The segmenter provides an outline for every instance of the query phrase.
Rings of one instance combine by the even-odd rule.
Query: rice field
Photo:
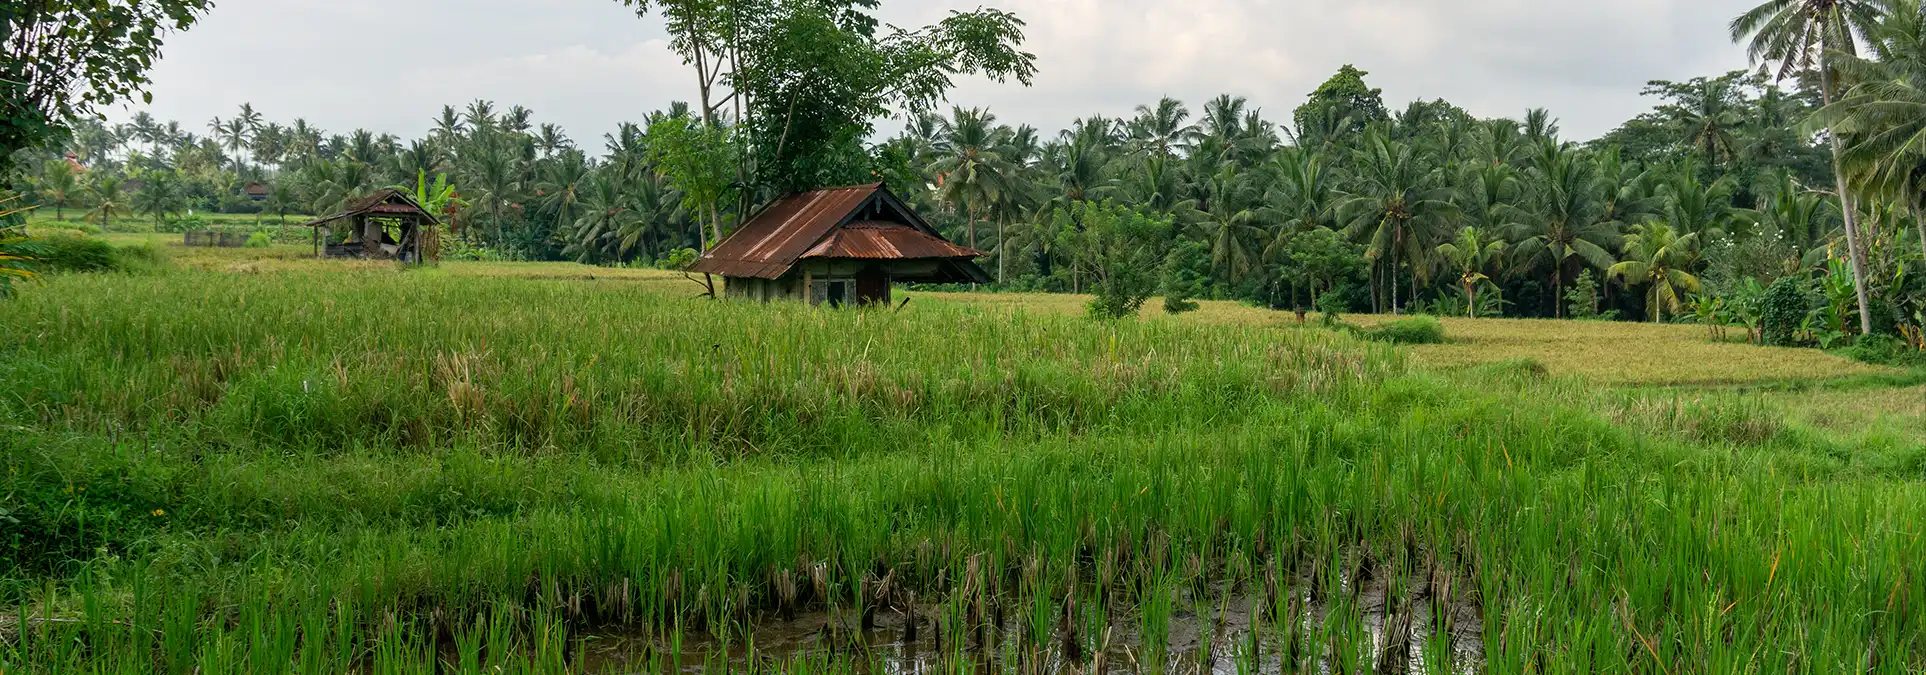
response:
[[[1901,434],[1843,433],[1852,423],[1783,414],[1794,393],[1605,387],[1568,362],[1530,355],[1451,362],[1436,353],[1366,343],[1252,309],[1211,304],[1198,314],[1101,324],[1077,316],[1077,298],[918,293],[902,311],[833,311],[700,300],[677,275],[563,265],[449,264],[428,271],[325,263],[274,253],[184,252],[164,274],[55,276],[0,307],[0,609],[0,673],[253,673],[1080,672],[1911,673],[1926,669],[1926,446]],[[1448,322],[1457,349],[1539,327]],[[1822,403],[1887,421],[1908,414],[1906,388],[1880,388],[1891,408]],[[1776,382],[1778,354],[1730,366]],[[1712,360],[1752,347],[1699,342]],[[1810,365],[1808,380],[1866,375]],[[1517,342],[1558,345],[1551,327]]]

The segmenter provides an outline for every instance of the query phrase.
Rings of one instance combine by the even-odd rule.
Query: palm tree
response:
[[[132,204],[135,212],[152,217],[157,225],[165,222],[174,213],[181,211],[185,204],[185,196],[177,174],[171,171],[155,171],[146,175],[145,182],[135,193]]]
[[[1366,257],[1382,268],[1381,278],[1388,282],[1390,312],[1399,313],[1396,276],[1400,262],[1411,268],[1413,288],[1424,273],[1424,262],[1461,212],[1452,202],[1449,190],[1439,184],[1439,171],[1428,166],[1411,146],[1393,141],[1373,130],[1365,140],[1365,147],[1356,153],[1357,174],[1351,187],[1341,193],[1338,209],[1346,236],[1366,242]]]
[[[1004,187],[1010,168],[1009,163],[1001,154],[1001,145],[1007,130],[995,126],[996,117],[985,109],[956,107],[950,120],[944,121],[936,149],[939,158],[929,168],[939,179],[938,191],[952,207],[967,214],[968,246],[974,250],[977,246],[976,230],[979,212],[987,209]]]
[[[1532,171],[1533,207],[1529,215],[1512,233],[1512,273],[1517,274],[1543,267],[1549,268],[1554,294],[1554,316],[1563,316],[1562,303],[1555,301],[1563,296],[1564,278],[1575,263],[1604,271],[1616,262],[1609,250],[1618,234],[1614,226],[1607,220],[1608,206],[1595,179],[1594,167],[1574,150],[1564,148],[1548,153]]]
[[[1446,262],[1451,270],[1457,272],[1466,297],[1468,317],[1477,317],[1478,285],[1491,283],[1486,272],[1502,259],[1507,244],[1501,240],[1489,240],[1475,227],[1465,227],[1454,242],[1442,244],[1438,248],[1438,253]]]
[[[1186,123],[1191,114],[1181,101],[1164,96],[1155,106],[1141,105],[1136,108],[1137,117],[1128,123],[1127,127],[1133,145],[1139,151],[1162,157],[1176,157],[1176,149],[1196,132],[1197,127]]]
[[[638,220],[635,213],[628,208],[621,177],[613,172],[605,170],[594,172],[587,182],[582,197],[578,216],[570,221],[572,228],[566,253],[582,263],[596,262],[611,249],[616,249],[625,254],[632,244],[622,245],[619,234]]]
[[[1645,286],[1649,316],[1654,323],[1662,321],[1666,312],[1678,313],[1684,306],[1683,298],[1701,288],[1699,279],[1685,270],[1698,260],[1700,239],[1697,233],[1679,236],[1664,222],[1655,220],[1634,227],[1633,233],[1625,235],[1624,249],[1627,260],[1614,265],[1608,270],[1607,280],[1621,279],[1631,286]]]
[[[540,151],[543,158],[549,158],[559,152],[573,148],[574,144],[561,129],[558,125],[551,123],[545,123],[539,126],[539,131],[535,138],[537,147]]]
[[[78,180],[73,166],[64,159],[54,159],[46,162],[42,174],[34,187],[43,206],[50,205],[55,208],[55,220],[64,220],[64,207],[70,203],[78,191]]]
[[[1261,252],[1258,246],[1267,233],[1265,225],[1272,215],[1265,207],[1259,187],[1234,162],[1224,162],[1219,169],[1199,186],[1203,192],[1202,199],[1188,200],[1178,206],[1178,212],[1191,214],[1178,220],[1193,221],[1196,234],[1208,245],[1213,265],[1228,283],[1236,286],[1255,265]]]
[[[576,220],[580,211],[581,194],[591,170],[583,153],[571,149],[563,151],[555,160],[543,163],[537,183],[537,201],[543,212],[559,223],[570,223]]]
[[[1843,82],[1853,85],[1843,97],[1817,112],[1812,122],[1824,123],[1844,138],[1844,147],[1838,160],[1850,183],[1863,194],[1878,195],[1906,205],[1914,214],[1923,248],[1926,252],[1926,174],[1926,110],[1926,12],[1908,0],[1885,0],[1884,16],[1867,40],[1874,59],[1836,52],[1831,59]]]
[[[1817,71],[1823,104],[1831,106],[1834,96],[1834,69],[1824,62],[1824,54],[1831,52],[1857,54],[1857,36],[1871,32],[1879,20],[1880,8],[1877,0],[1767,0],[1736,18],[1729,25],[1734,42],[1748,41],[1748,56],[1753,61],[1778,62],[1776,79],[1782,79],[1796,72]],[[1828,141],[1832,152],[1837,194],[1840,201],[1863,333],[1870,334],[1873,329],[1871,310],[1856,212],[1849,192],[1839,136],[1828,126]]]
[[[97,170],[88,174],[89,179],[86,192],[88,198],[94,206],[83,218],[98,223],[103,230],[111,230],[112,219],[118,214],[124,214],[127,207],[121,176],[109,172]]]
[[[1736,159],[1738,150],[1737,131],[1743,127],[1744,120],[1738,109],[1731,105],[1732,82],[1723,78],[1710,78],[1701,80],[1698,88],[1683,97],[1680,105],[1666,106],[1684,135],[1683,144],[1694,149],[1707,164],[1714,166]]]

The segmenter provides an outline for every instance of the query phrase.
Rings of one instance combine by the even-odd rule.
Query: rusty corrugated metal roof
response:
[[[881,183],[799,193],[776,201],[701,258],[693,267],[694,271],[725,276],[776,279],[785,274],[803,254],[872,197],[881,187]]]
[[[803,258],[871,259],[973,258],[984,255],[980,252],[957,245],[907,225],[883,222],[856,222],[840,227],[804,254]]]

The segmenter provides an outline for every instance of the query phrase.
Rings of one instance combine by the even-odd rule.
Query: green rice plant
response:
[[[0,507],[11,521],[0,544],[53,556],[5,555],[0,593],[24,630],[0,646],[7,673],[62,673],[99,663],[126,672],[240,672],[283,661],[300,673],[451,670],[564,673],[593,635],[652,634],[663,644],[648,657],[666,673],[683,665],[682,626],[743,645],[767,611],[863,612],[879,579],[933,600],[946,668],[1030,649],[994,631],[998,615],[1041,637],[1073,596],[1076,639],[1094,662],[1133,633],[1170,635],[1179,604],[1216,605],[1218,585],[1260,585],[1279,660],[1358,673],[1378,658],[1356,596],[1360,570],[1386,570],[1401,588],[1433,567],[1460,589],[1432,607],[1476,612],[1487,671],[1648,671],[1705,663],[1705,672],[1912,671],[1926,664],[1926,637],[1913,589],[1926,587],[1916,523],[1926,520],[1926,494],[1903,465],[1789,423],[1759,427],[1763,407],[1584,394],[1570,381],[1519,377],[1498,386],[1411,370],[1393,350],[1320,331],[1146,320],[1106,324],[934,303],[915,313],[844,312],[687,300],[626,282],[472,279],[429,273],[239,274],[173,270],[150,276],[62,275],[0,310]],[[817,672],[855,669],[873,657],[850,650],[775,660]]]

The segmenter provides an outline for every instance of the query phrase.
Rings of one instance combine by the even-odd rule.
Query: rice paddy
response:
[[[0,560],[0,673],[243,673],[1080,672],[1911,673],[1926,669],[1926,445],[1898,430],[1918,389],[1822,384],[1897,376],[1813,352],[1783,353],[1693,338],[1695,327],[1612,327],[1678,345],[1670,365],[1622,360],[1624,379],[1596,375],[1613,360],[1559,342],[1555,323],[1447,322],[1455,350],[1502,352],[1478,358],[1367,343],[1260,310],[1211,304],[1198,314],[1100,324],[1077,316],[1078,298],[917,293],[901,311],[833,311],[700,300],[676,274],[557,265],[449,264],[428,271],[318,263],[275,248],[269,253],[187,251],[159,275],[57,275],[0,307]],[[1623,388],[1621,384],[1780,383],[1800,373],[1824,395],[1800,417],[1801,392]]]

